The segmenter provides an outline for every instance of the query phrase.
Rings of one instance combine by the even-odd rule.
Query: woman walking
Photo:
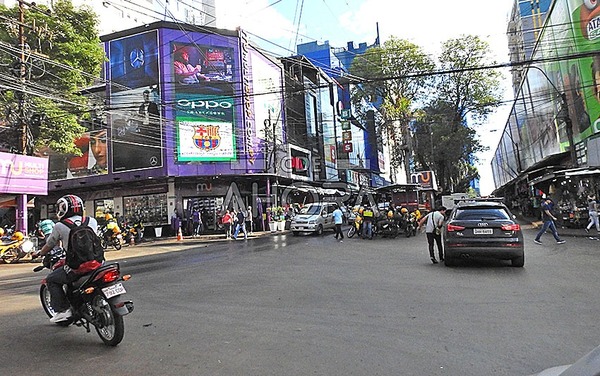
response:
[[[590,221],[585,230],[588,234],[592,226],[595,226],[598,233],[599,232],[600,234],[600,225],[598,215],[598,205],[596,199],[596,198],[593,194],[592,196],[588,196],[588,208]]]

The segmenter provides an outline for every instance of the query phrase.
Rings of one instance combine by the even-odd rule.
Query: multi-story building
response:
[[[600,95],[600,44],[598,22],[600,15],[600,6],[595,2],[564,0],[555,0],[549,9],[546,21],[532,54],[532,64],[524,67],[522,82],[491,164],[494,174],[496,193],[503,195],[531,214],[541,195],[552,196],[563,211],[570,211],[568,218],[578,212],[577,208],[586,206],[586,195],[599,193],[599,165]]]
[[[523,68],[520,64],[531,59],[535,45],[541,33],[552,0],[518,0],[514,2],[509,22],[507,32],[509,47],[509,58],[514,67],[511,71],[513,83],[513,89],[516,94],[523,78]]]
[[[105,119],[98,118],[87,124],[89,131],[75,142],[82,152],[81,156],[50,155],[49,196],[40,198],[43,216],[53,212],[56,199],[66,193],[79,194],[84,201],[88,212],[100,217],[106,212],[121,213],[128,219],[140,217],[147,225],[166,230],[175,216],[186,219],[193,208],[199,209],[209,230],[217,229],[220,215],[227,208],[244,209],[251,206],[259,224],[269,206],[307,201],[304,187],[324,187],[324,182],[338,182],[334,109],[337,100],[332,89],[334,81],[306,60],[290,58],[278,59],[264,54],[250,44],[244,32],[180,24],[161,21],[101,37],[108,59],[105,68],[107,85]]]
[[[353,42],[349,42],[346,48],[332,48],[327,40],[322,44],[311,42],[298,45],[297,50],[298,54],[304,56],[316,66],[320,68],[335,80],[339,101],[338,106],[340,110],[338,114],[339,124],[339,134],[343,136],[338,151],[339,164],[342,171],[340,178],[355,187],[377,187],[389,184],[392,181],[397,181],[395,176],[391,176],[388,151],[387,144],[383,141],[379,130],[381,119],[376,103],[362,103],[361,108],[356,108],[350,99],[352,90],[360,90],[360,88],[348,75],[353,59],[360,54],[365,53],[370,46],[363,42],[356,48]],[[342,111],[346,118],[342,119]]]

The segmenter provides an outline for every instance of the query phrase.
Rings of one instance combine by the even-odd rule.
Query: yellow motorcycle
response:
[[[24,258],[31,257],[34,246],[33,242],[24,236],[20,231],[16,231],[9,239],[3,240],[0,244],[0,260],[7,264],[15,263]]]

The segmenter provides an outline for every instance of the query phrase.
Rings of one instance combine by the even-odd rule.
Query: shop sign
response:
[[[346,153],[350,153],[353,152],[353,144],[350,142],[344,142],[342,146],[342,150]]]
[[[255,123],[255,115],[253,109],[254,105],[252,99],[251,75],[249,59],[249,40],[245,31],[239,28],[239,34],[241,46],[242,81],[243,97],[243,110],[245,134],[245,145],[249,163],[254,164],[256,158],[253,147]]]
[[[11,193],[32,194],[47,195],[48,162],[47,158],[34,157],[16,154],[4,153],[0,153],[0,193]]]
[[[350,109],[344,109],[342,110],[341,111],[341,118],[346,120],[351,118],[351,113]]]
[[[347,141],[351,141],[352,139],[352,132],[350,131],[344,131],[342,134],[342,141],[346,142]]]
[[[350,121],[340,121],[342,130],[349,130],[351,129],[351,125]]]

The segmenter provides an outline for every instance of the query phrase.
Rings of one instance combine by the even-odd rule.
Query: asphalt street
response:
[[[599,344],[597,313],[600,309],[600,291],[596,288],[600,257],[599,241],[581,237],[566,237],[567,244],[533,245],[534,229],[528,227],[525,268],[511,268],[508,263],[493,261],[473,262],[450,268],[430,263],[423,234],[413,238],[336,241],[330,232],[321,237],[281,234],[244,241],[163,241],[106,253],[108,259],[120,261],[123,271],[134,276],[126,285],[129,297],[135,302],[135,312],[125,317],[126,335],[119,347],[106,348],[95,333],[76,327],[60,328],[49,323],[39,304],[37,293],[42,273],[31,273],[32,265],[0,265],[0,318],[3,322],[0,343],[3,352],[2,375],[56,375],[68,372],[122,375],[494,375],[528,375],[549,367],[573,362]]]

